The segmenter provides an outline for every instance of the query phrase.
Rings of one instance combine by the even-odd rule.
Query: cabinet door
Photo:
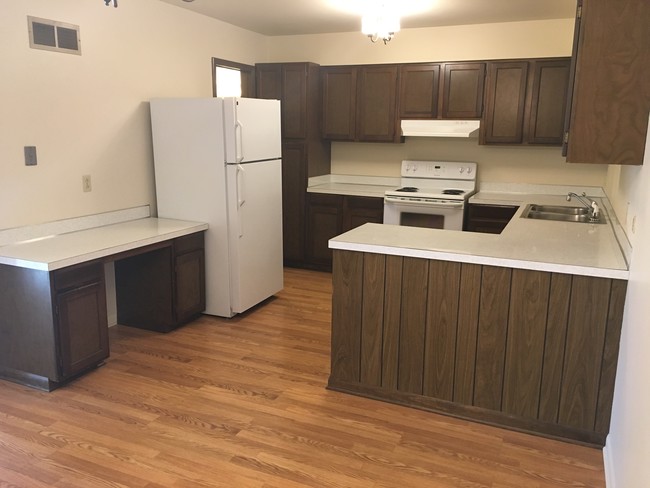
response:
[[[205,266],[204,249],[199,249],[175,257],[175,312],[177,324],[185,322],[198,315],[205,310]]]
[[[400,65],[400,83],[399,110],[400,118],[436,118],[438,113],[438,96],[439,88],[440,68],[440,64],[428,64],[420,65],[417,64],[413,65]]]
[[[532,66],[533,72],[533,83],[529,114],[529,121],[527,133],[527,142],[534,144],[562,145],[564,122],[564,116],[566,109],[567,95],[570,64],[570,59],[559,59],[561,60],[534,61]]]
[[[282,125],[284,138],[304,139],[307,135],[307,66],[305,63],[283,64],[282,71]]]
[[[528,71],[528,61],[518,62],[492,62],[488,64],[486,107],[484,119],[484,143],[521,143],[523,139],[523,129]]]
[[[56,299],[61,374],[63,378],[68,378],[87,369],[96,365],[109,356],[108,331],[105,287],[102,272],[102,279],[61,292],[57,292]]]
[[[308,207],[306,241],[306,256],[308,264],[323,269],[331,269],[332,261],[332,252],[328,247],[328,240],[333,237],[342,233],[343,225],[343,197],[339,195],[313,194],[308,194]]]
[[[288,143],[283,145],[282,178],[283,240],[283,256],[285,265],[298,265],[304,261],[305,217],[306,174],[305,176],[306,158],[305,144],[296,143]]]
[[[485,70],[485,63],[446,63],[444,67],[444,79],[442,109],[442,119],[479,119],[482,113]]]
[[[363,67],[359,69],[358,88],[357,98],[358,102],[357,109],[357,137],[359,141],[381,141],[390,142],[396,139],[396,102],[398,66],[377,66]]]
[[[580,1],[578,9],[580,18],[577,27],[578,36],[574,45],[575,79],[571,84],[573,93],[568,128],[567,162],[580,163],[621,164],[643,165],[643,159],[650,107],[650,28],[650,1],[620,0],[616,2]]]
[[[281,99],[282,95],[282,65],[278,63],[256,64],[256,92],[257,98],[266,99]]]
[[[357,67],[332,67],[322,69],[323,87],[323,138],[337,140],[354,140],[356,133],[356,105],[357,83]]]
[[[347,231],[367,223],[383,223],[383,198],[363,197],[353,197],[349,196],[345,198],[343,232]]]

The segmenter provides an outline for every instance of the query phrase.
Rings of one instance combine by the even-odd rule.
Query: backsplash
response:
[[[576,185],[604,187],[606,182],[607,172],[607,165],[566,164],[559,147],[521,146],[490,146],[478,145],[477,139],[451,139],[408,138],[401,144],[360,143],[332,142],[332,174],[342,174],[399,177],[400,164],[403,159],[454,161],[473,161],[478,163],[478,183],[485,182]]]

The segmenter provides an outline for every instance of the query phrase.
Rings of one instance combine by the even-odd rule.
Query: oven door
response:
[[[387,224],[429,228],[451,230],[463,230],[464,201],[453,201],[442,203],[436,203],[417,201],[411,201],[400,198],[394,198],[386,196],[384,200],[384,216],[383,223]]]

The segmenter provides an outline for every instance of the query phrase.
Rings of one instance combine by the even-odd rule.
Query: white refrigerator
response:
[[[206,98],[202,99],[154,99],[150,101],[158,217],[207,222],[205,259],[206,271],[206,314],[229,317],[245,311],[281,290],[283,286],[281,155],[280,101],[239,98]]]

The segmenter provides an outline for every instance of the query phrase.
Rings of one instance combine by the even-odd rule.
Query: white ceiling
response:
[[[337,10],[334,4],[352,6],[356,0],[194,0],[190,3],[182,0],[160,0],[167,3],[191,10],[258,33],[271,36],[344,32],[352,32],[360,29],[360,14]],[[402,28],[410,28],[547,19],[570,18],[575,16],[576,0],[429,0],[434,7],[426,12],[403,17],[401,22]],[[401,6],[410,0],[399,0]]]

